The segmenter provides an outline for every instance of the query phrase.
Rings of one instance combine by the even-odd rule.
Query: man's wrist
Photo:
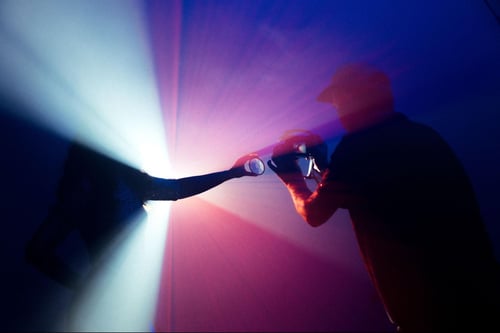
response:
[[[302,174],[297,172],[292,172],[294,173],[280,173],[279,176],[282,181],[288,186],[292,186],[299,185],[303,183],[305,184],[304,178]]]

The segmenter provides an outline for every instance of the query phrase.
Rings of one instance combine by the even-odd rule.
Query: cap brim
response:
[[[330,85],[324,89],[317,97],[316,100],[320,102],[329,103],[333,102],[332,101],[334,89],[336,88],[332,85]]]

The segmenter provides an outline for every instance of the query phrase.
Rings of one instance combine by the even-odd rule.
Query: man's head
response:
[[[323,102],[330,103],[336,108],[340,120],[342,124],[349,133],[376,124],[384,119],[393,112],[393,97],[389,78],[381,71],[368,65],[356,63],[341,66],[335,73],[329,86],[324,89],[317,98],[318,101]]]

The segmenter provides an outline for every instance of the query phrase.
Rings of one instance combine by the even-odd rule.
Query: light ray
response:
[[[7,1],[0,2],[0,88],[11,100],[23,106],[16,115],[37,125],[42,126],[67,139],[80,141],[103,153],[156,176],[170,177],[171,171],[151,52],[143,2],[130,0],[122,1]],[[148,221],[141,216],[111,245],[108,253],[100,263],[83,291],[78,292],[69,322],[75,330],[106,331],[149,330],[155,313],[156,297],[165,241],[169,203],[151,203]]]
[[[136,221],[132,221],[129,230],[125,230],[109,247],[97,269],[96,273],[86,283],[85,291],[75,302],[73,313],[69,321],[70,328],[75,331],[139,331],[143,332],[149,330],[155,318],[156,303],[159,290],[164,248],[168,225],[168,219],[170,208],[170,202],[148,202],[147,215],[138,216]]]
[[[19,116],[48,127],[55,132],[71,139],[78,139],[116,158],[157,175],[169,175],[169,165],[162,116],[160,109],[146,26],[140,1],[112,1],[98,2],[76,1],[3,1],[0,5],[0,36],[2,52],[0,87],[14,98],[26,105],[31,112]]]

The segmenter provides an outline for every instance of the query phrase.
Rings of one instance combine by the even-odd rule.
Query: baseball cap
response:
[[[349,63],[338,68],[332,78],[330,83],[317,97],[317,101],[322,102],[331,103],[334,93],[341,91],[345,91],[358,92],[376,89],[386,89],[390,87],[390,81],[386,74],[374,67],[370,65],[362,63]]]

